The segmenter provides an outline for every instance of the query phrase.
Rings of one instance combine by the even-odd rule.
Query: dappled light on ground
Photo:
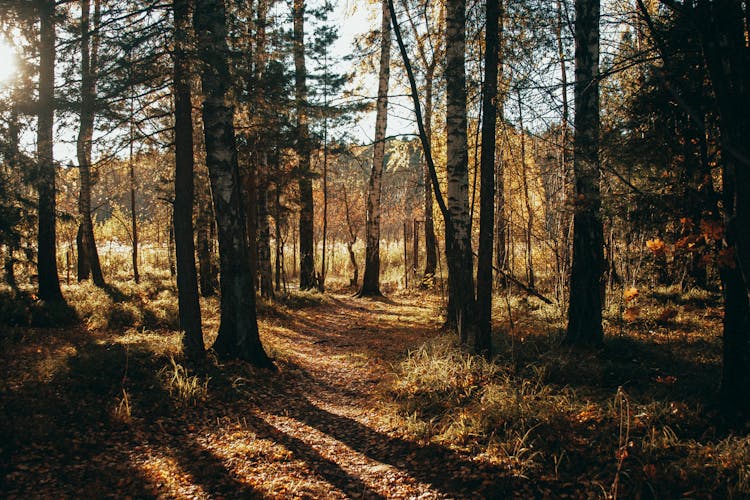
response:
[[[615,483],[621,493],[657,491],[667,496],[710,494],[716,488],[735,494],[747,491],[748,439],[722,429],[713,406],[712,385],[718,369],[718,343],[711,333],[720,319],[711,307],[692,310],[689,303],[658,295],[644,304],[637,321],[625,321],[615,312],[608,317],[608,340],[601,352],[572,352],[557,345],[555,315],[543,305],[515,298],[510,319],[498,303],[495,363],[466,354],[441,329],[440,298],[430,294],[406,294],[382,300],[299,293],[288,300],[261,304],[261,336],[279,371],[257,370],[241,362],[211,363],[205,370],[191,371],[179,364],[180,335],[173,330],[127,326],[114,330],[82,320],[83,327],[54,329],[9,327],[2,343],[2,496],[10,498],[104,496],[142,498],[439,498],[565,496],[582,499],[611,492]],[[203,302],[205,324],[216,324],[216,299]],[[674,307],[679,313],[666,322],[659,319],[663,307]],[[142,322],[143,311],[130,319]]]

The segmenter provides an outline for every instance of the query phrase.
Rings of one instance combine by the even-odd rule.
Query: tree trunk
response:
[[[697,19],[702,32],[703,49],[718,108],[721,137],[721,155],[724,166],[724,203],[728,218],[726,232],[727,248],[723,251],[729,263],[722,270],[725,308],[724,331],[724,352],[721,394],[723,403],[728,412],[737,414],[745,419],[750,418],[750,402],[746,396],[750,383],[750,310],[747,302],[750,285],[750,48],[747,44],[745,29],[747,14],[739,0],[723,0],[712,2],[702,0],[698,2]]]
[[[424,225],[425,237],[426,257],[424,275],[425,278],[431,277],[435,275],[437,264],[437,242],[435,232],[435,227],[433,213],[433,202],[432,183],[427,162],[426,161],[423,167],[424,187],[424,211],[425,221]],[[433,60],[428,67],[425,78],[425,113],[424,126],[428,141],[431,141],[432,128],[433,93],[434,75],[437,59],[433,54]]]
[[[465,75],[465,0],[448,0],[446,6],[446,60],[445,77],[446,81],[447,183],[447,209],[450,215],[450,223],[446,228],[446,258],[448,266],[449,299],[448,306],[448,325],[457,329],[461,343],[466,344],[470,337],[469,330],[473,329],[476,318],[474,314],[475,305],[473,275],[473,262],[471,246],[469,201],[468,190],[468,153]]]
[[[134,109],[133,98],[131,95],[130,102],[130,128],[129,161],[130,202],[132,255],[132,260],[133,278],[136,284],[140,283],[138,248],[139,246],[136,207],[136,180],[134,158],[134,143],[135,139],[134,134],[135,127],[134,122]]]
[[[561,132],[561,163],[562,195],[564,202],[560,216],[560,234],[556,259],[561,304],[567,303],[568,277],[570,262],[570,232],[571,220],[569,208],[573,196],[571,192],[569,142],[569,111],[567,65],[563,42],[563,9],[562,0],[557,0],[556,11],[557,16],[556,33],[556,39],[561,78],[561,99],[562,103]]]
[[[17,103],[11,107],[7,131],[7,147],[6,160],[2,168],[4,175],[9,175],[20,168],[19,161],[20,128],[18,117]],[[5,279],[14,294],[19,292],[15,271],[15,264],[16,262],[14,254],[19,247],[19,237],[12,235],[5,240],[5,251],[3,260]]]
[[[270,226],[268,208],[268,186],[266,185],[258,192],[258,247],[258,263],[260,275],[260,287],[261,295],[265,298],[273,298],[274,295],[272,277],[270,239]],[[264,160],[259,163],[267,167],[267,162]],[[264,157],[266,153],[261,153]]]
[[[170,222],[169,226],[167,242],[168,258],[168,264],[171,277],[175,277],[177,272],[176,263],[175,247],[176,243],[175,237],[174,220],[175,216],[174,211],[174,206],[169,207],[170,211]]]
[[[351,265],[353,270],[353,274],[350,280],[350,286],[355,287],[358,285],[359,269],[353,247],[357,240],[357,229],[353,224],[351,219],[350,210],[346,187],[344,185],[343,190],[343,198],[345,210],[345,216],[349,237],[346,242]]]
[[[216,274],[213,263],[211,247],[212,219],[210,193],[203,191],[209,191],[203,184],[199,184],[198,205],[197,209],[196,226],[197,252],[200,278],[199,283],[201,296],[208,297],[215,295],[215,278]]]
[[[96,92],[96,74],[98,63],[98,35],[93,35],[90,26],[90,0],[81,0],[81,97],[80,126],[77,141],[77,157],[79,165],[80,186],[78,204],[80,220],[77,239],[78,255],[78,280],[82,281],[91,277],[96,286],[101,287],[105,285],[94,236],[91,209],[91,156],[95,114]],[[98,31],[100,16],[100,0],[94,0],[94,32]]]
[[[190,0],[173,0],[174,30],[174,74],[173,78],[175,119],[174,129],[175,151],[175,193],[173,215],[180,329],[184,331],[183,342],[183,349],[188,359],[199,362],[204,358],[205,348],[202,331],[193,234],[194,166],[192,107],[190,81],[190,61],[188,55],[188,37],[190,22]]]
[[[9,244],[4,247],[3,262],[5,281],[11,289],[13,293],[18,293],[19,289],[15,275],[14,264],[15,264],[14,253],[14,245]]]
[[[242,203],[235,133],[233,124],[234,108],[229,95],[231,77],[228,64],[229,50],[227,43],[226,16],[224,0],[203,0],[197,3],[194,15],[194,23],[198,41],[198,46],[203,65],[201,77],[204,95],[203,104],[203,117],[207,165],[210,177],[218,232],[220,260],[221,321],[217,338],[213,348],[220,357],[242,359],[262,367],[273,367],[272,363],[264,350],[259,337],[256,315],[254,281],[249,269],[245,220]]]
[[[53,152],[54,100],[55,46],[55,2],[51,0],[40,1],[40,22],[38,112],[37,139],[37,153],[38,173],[37,180],[38,202],[38,250],[37,263],[39,299],[50,302],[64,302],[60,287],[56,258],[56,197],[55,166]]]
[[[280,187],[277,183],[274,195],[274,201],[275,211],[274,218],[275,238],[276,242],[275,249],[275,292],[281,292],[281,280],[283,252],[283,245],[281,228],[282,224],[282,213],[280,198]]]
[[[362,286],[359,292],[359,296],[375,296],[380,295],[379,281],[380,269],[380,225],[382,180],[385,156],[385,136],[387,125],[388,88],[390,73],[390,61],[391,35],[389,13],[387,1],[383,0],[382,7],[380,61],[378,93],[376,107],[375,137],[373,155],[373,162],[369,180],[366,216],[366,237],[365,267]]]
[[[507,253],[506,249],[507,235],[507,228],[505,212],[504,171],[504,164],[501,150],[495,168],[495,177],[494,181],[495,189],[495,216],[494,227],[495,267],[502,271],[507,270]],[[504,31],[505,13],[504,0],[500,0],[498,7],[498,52],[501,53],[504,47]],[[504,88],[497,88],[498,95],[496,99],[497,115],[500,121],[500,131],[504,133],[504,107],[505,93]],[[503,62],[498,63],[498,79],[499,85],[503,85]],[[502,274],[498,274],[498,284],[506,284]]]
[[[299,197],[300,205],[299,228],[300,280],[300,290],[315,288],[314,263],[314,208],[310,160],[310,154],[307,94],[304,31],[304,15],[305,9],[304,0],[294,0],[293,13],[295,80],[295,92],[297,111],[297,149],[299,177]]]
[[[482,106],[484,114],[482,124],[480,180],[480,215],[479,242],[477,264],[477,307],[478,325],[475,343],[475,351],[483,354],[489,358],[492,354],[491,333],[493,273],[492,266],[494,230],[495,148],[497,113],[497,88],[499,53],[499,4],[501,0],[487,0],[486,6],[485,56],[484,73],[483,102]]]
[[[570,287],[570,296],[566,342],[575,345],[599,345],[603,340],[602,317],[602,295],[604,263],[603,248],[603,231],[600,208],[599,132],[599,0],[575,0],[576,14],[575,32],[576,52],[574,162],[574,173],[576,185],[576,193],[574,218],[573,253]]]
[[[258,191],[256,173],[257,171],[257,155],[252,155],[256,157],[253,161],[254,165],[249,163],[240,170],[241,175],[242,191],[245,197],[244,209],[245,209],[244,217],[246,226],[248,263],[251,275],[254,281],[254,289],[258,289],[258,248],[257,244],[258,222],[258,214],[257,210],[258,202],[257,195]]]
[[[526,159],[526,135],[523,120],[523,116],[520,89],[518,95],[518,104],[521,152],[521,165],[524,202],[527,217],[526,224],[525,238],[526,248],[526,265],[527,283],[530,288],[535,288],[535,278],[533,265],[532,242],[532,236],[534,221],[534,215],[530,199],[528,175],[528,165]]]

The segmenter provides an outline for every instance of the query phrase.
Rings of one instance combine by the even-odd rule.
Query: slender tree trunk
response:
[[[258,262],[260,274],[260,287],[261,295],[266,298],[273,298],[274,294],[272,279],[270,240],[270,226],[268,208],[268,187],[264,185],[264,189],[259,192],[258,201]],[[268,166],[265,160],[259,164]]]
[[[563,34],[564,20],[567,21],[567,16],[564,17],[562,0],[557,0],[556,5],[557,22],[555,29],[557,47],[561,78],[561,98],[562,106],[561,129],[561,161],[562,195],[564,202],[563,208],[559,217],[560,227],[559,243],[556,245],[558,250],[556,257],[561,304],[567,303],[568,278],[570,265],[570,234],[571,220],[569,208],[573,199],[571,176],[569,145],[570,141],[568,89],[567,64],[563,41]]]
[[[223,0],[203,0],[197,3],[194,15],[194,23],[198,41],[198,46],[203,65],[201,77],[204,95],[203,104],[203,117],[207,164],[210,177],[217,224],[220,256],[221,322],[217,338],[213,348],[220,357],[242,359],[262,367],[273,367],[272,363],[264,350],[259,337],[256,315],[254,281],[249,268],[247,252],[245,219],[242,204],[235,132],[233,123],[234,107],[229,96],[231,77],[228,63],[229,53],[227,38],[225,5]]]
[[[343,192],[346,222],[349,234],[349,238],[347,240],[347,248],[353,272],[352,278],[350,280],[350,286],[356,287],[358,283],[359,269],[353,247],[357,240],[357,229],[353,224],[351,219],[349,202],[346,189],[344,186]]]
[[[448,324],[458,330],[460,341],[465,344],[470,337],[469,332],[474,326],[476,319],[474,312],[475,307],[473,275],[473,260],[471,246],[469,201],[468,188],[468,153],[465,75],[465,0],[448,0],[446,6],[446,60],[445,77],[446,81],[447,183],[447,206],[451,222],[446,228],[446,257],[449,272],[448,279],[449,285]]]
[[[13,245],[6,245],[4,248],[3,262],[4,274],[6,283],[11,289],[13,293],[17,293],[19,289],[15,275],[14,266],[15,261],[14,256],[14,249]]]
[[[134,109],[133,96],[130,99],[130,127],[129,160],[130,203],[131,227],[132,255],[132,260],[133,278],[136,284],[140,282],[138,249],[139,245],[136,206],[136,179],[134,159],[134,143],[135,139],[134,132]]]
[[[373,162],[369,181],[366,217],[366,243],[365,266],[362,286],[359,292],[359,296],[367,296],[380,295],[379,281],[380,269],[380,225],[382,180],[385,156],[385,136],[387,125],[388,88],[390,73],[390,61],[391,35],[388,3],[384,0],[382,4],[380,63],[378,93],[376,108],[375,139],[373,154]]]
[[[501,149],[495,167],[495,219],[494,223],[495,231],[494,243],[495,251],[495,267],[503,271],[507,270],[507,228],[505,212],[504,169],[503,154]],[[500,121],[500,133],[504,133],[504,103],[505,97],[503,63],[501,59],[498,64],[498,75],[497,79],[502,88],[497,89],[496,105],[497,109],[496,114]],[[502,55],[504,48],[504,33],[505,11],[504,0],[499,0],[498,7],[498,52]],[[502,275],[498,275],[498,284],[506,284]]]
[[[480,179],[480,217],[479,242],[477,264],[477,305],[478,325],[475,346],[475,351],[488,357],[492,355],[491,334],[493,273],[492,268],[494,229],[495,156],[497,111],[497,89],[499,54],[499,0],[486,0],[485,58],[484,71],[483,102],[482,106],[484,114],[482,124]]]
[[[297,154],[298,158],[300,210],[299,223],[300,284],[300,290],[306,290],[315,287],[314,264],[314,211],[313,194],[310,161],[310,154],[307,93],[304,32],[304,20],[305,4],[304,0],[294,0],[293,12],[295,79],[295,92],[297,111]]]
[[[433,212],[433,190],[429,164],[425,157],[422,173],[424,185],[424,224],[426,255],[423,285],[426,286],[430,278],[434,276],[437,265],[437,248]],[[425,95],[424,122],[423,126],[426,141],[431,144],[432,136],[432,115],[433,109],[434,79],[438,61],[438,47],[434,47],[429,58],[425,48],[424,37],[420,35],[412,17],[409,15],[409,21],[416,39],[418,52],[421,60],[426,69],[424,89]],[[429,19],[426,8],[423,12],[425,23],[429,25]],[[408,5],[403,1],[404,9],[408,11]]]
[[[258,289],[258,247],[257,243],[258,225],[258,200],[257,196],[258,190],[256,172],[257,174],[257,154],[253,154],[256,158],[252,162],[240,170],[241,174],[241,182],[243,186],[242,190],[246,198],[244,205],[245,212],[244,215],[246,224],[248,265],[250,269],[250,273],[254,281],[254,289]]]
[[[274,195],[275,215],[274,214],[275,225],[274,223],[276,244],[275,247],[275,288],[276,292],[281,292],[281,275],[282,271],[283,245],[281,228],[282,224],[282,212],[280,198],[280,186],[277,184]]]
[[[425,236],[426,258],[425,264],[424,277],[426,278],[434,276],[437,266],[437,245],[433,212],[433,202],[432,183],[427,162],[425,161],[423,168],[424,186],[424,208],[425,224],[424,222]],[[434,79],[434,74],[437,60],[433,54],[433,61],[428,67],[425,78],[425,105],[424,126],[428,141],[431,141],[432,133],[433,87]]]
[[[98,63],[98,35],[92,35],[90,24],[90,0],[81,0],[81,71],[82,75],[81,94],[80,126],[77,141],[77,156],[79,168],[80,187],[78,205],[80,221],[77,240],[78,254],[78,280],[82,281],[91,277],[96,286],[101,287],[105,285],[94,236],[91,209],[91,161],[92,143],[95,115],[96,91],[96,74]],[[98,29],[100,14],[100,0],[94,0],[94,32]]]
[[[175,193],[173,213],[180,329],[184,331],[183,342],[183,349],[189,360],[196,361],[202,360],[205,354],[198,289],[193,232],[194,168],[192,109],[190,81],[190,61],[187,54],[190,19],[190,0],[173,0],[174,30],[173,74],[175,121],[174,129],[175,151]]]
[[[524,194],[524,202],[527,215],[525,236],[526,250],[526,270],[528,286],[533,289],[535,286],[535,278],[533,265],[532,246],[532,235],[534,220],[534,215],[530,199],[528,176],[528,165],[526,159],[526,135],[523,120],[523,116],[520,90],[518,93],[518,104],[520,136],[521,157],[522,182]]]
[[[204,297],[209,297],[215,294],[215,273],[212,257],[211,245],[212,219],[210,195],[207,191],[206,187],[199,183],[199,190],[196,223],[197,257],[198,255],[200,295]]]
[[[168,232],[167,244],[168,256],[168,264],[171,277],[175,277],[177,272],[176,263],[176,253],[175,248],[176,242],[175,238],[174,221],[175,216],[174,211],[174,205],[170,207],[170,222]]]
[[[322,177],[323,191],[323,217],[322,240],[321,270],[319,276],[318,288],[322,294],[325,290],[325,283],[327,271],[326,267],[327,263],[326,258],[326,249],[328,229],[328,121],[327,117],[328,97],[328,67],[327,50],[324,46],[324,79],[323,83],[324,87],[324,126],[323,149],[323,173]]]
[[[37,263],[39,299],[50,302],[64,302],[60,287],[56,258],[56,176],[53,152],[54,100],[55,49],[55,1],[45,0],[39,3],[40,15],[39,75],[37,141],[37,151],[38,173],[37,180],[38,202],[38,254]]]
[[[573,258],[570,287],[570,296],[566,342],[577,345],[597,345],[603,341],[602,316],[602,295],[604,263],[603,248],[603,231],[600,207],[599,129],[599,0],[575,0],[576,14],[575,32],[576,50],[574,169],[576,195],[574,217]]]
[[[11,105],[10,116],[7,132],[8,147],[6,159],[3,166],[1,167],[5,174],[9,175],[20,168],[19,163],[20,125],[19,127],[17,104]],[[14,255],[19,246],[19,242],[18,238],[12,236],[6,240],[4,259],[3,258],[5,279],[14,294],[19,292],[15,271],[15,265],[16,261]]]

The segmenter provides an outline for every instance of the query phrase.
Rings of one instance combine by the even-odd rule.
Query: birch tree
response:
[[[272,363],[264,350],[259,338],[256,314],[254,279],[250,272],[247,252],[245,219],[243,209],[234,125],[234,105],[229,95],[231,78],[228,62],[229,51],[227,43],[226,14],[224,0],[202,0],[197,3],[194,15],[194,23],[202,65],[201,80],[204,94],[202,107],[206,154],[218,232],[220,261],[221,321],[217,338],[213,348],[220,357],[242,359],[262,367],[273,367]]]
[[[447,187],[447,208],[451,222],[446,224],[446,258],[449,270],[448,280],[449,284],[448,323],[457,329],[462,343],[467,343],[469,331],[476,319],[474,315],[474,298],[473,265],[470,228],[471,218],[469,207],[468,155],[465,57],[465,45],[466,5],[465,0],[446,0],[446,58],[445,77],[446,81]]]
[[[380,295],[379,281],[380,267],[380,228],[382,180],[385,156],[385,136],[387,124],[388,89],[390,73],[390,58],[391,42],[390,17],[387,0],[382,1],[382,11],[380,57],[378,93],[376,107],[375,139],[373,154],[373,160],[368,187],[368,193],[366,213],[366,240],[365,267],[362,286],[359,292],[360,296]]]

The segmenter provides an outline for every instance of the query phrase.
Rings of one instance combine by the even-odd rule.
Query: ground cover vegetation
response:
[[[8,62],[0,74],[0,401],[0,497],[16,498],[743,498],[750,496],[750,278],[750,186],[748,2],[738,1],[540,1],[388,0],[343,7],[327,2],[288,2],[43,0],[0,2],[0,53]],[[348,15],[365,22],[343,50],[338,33]]]

